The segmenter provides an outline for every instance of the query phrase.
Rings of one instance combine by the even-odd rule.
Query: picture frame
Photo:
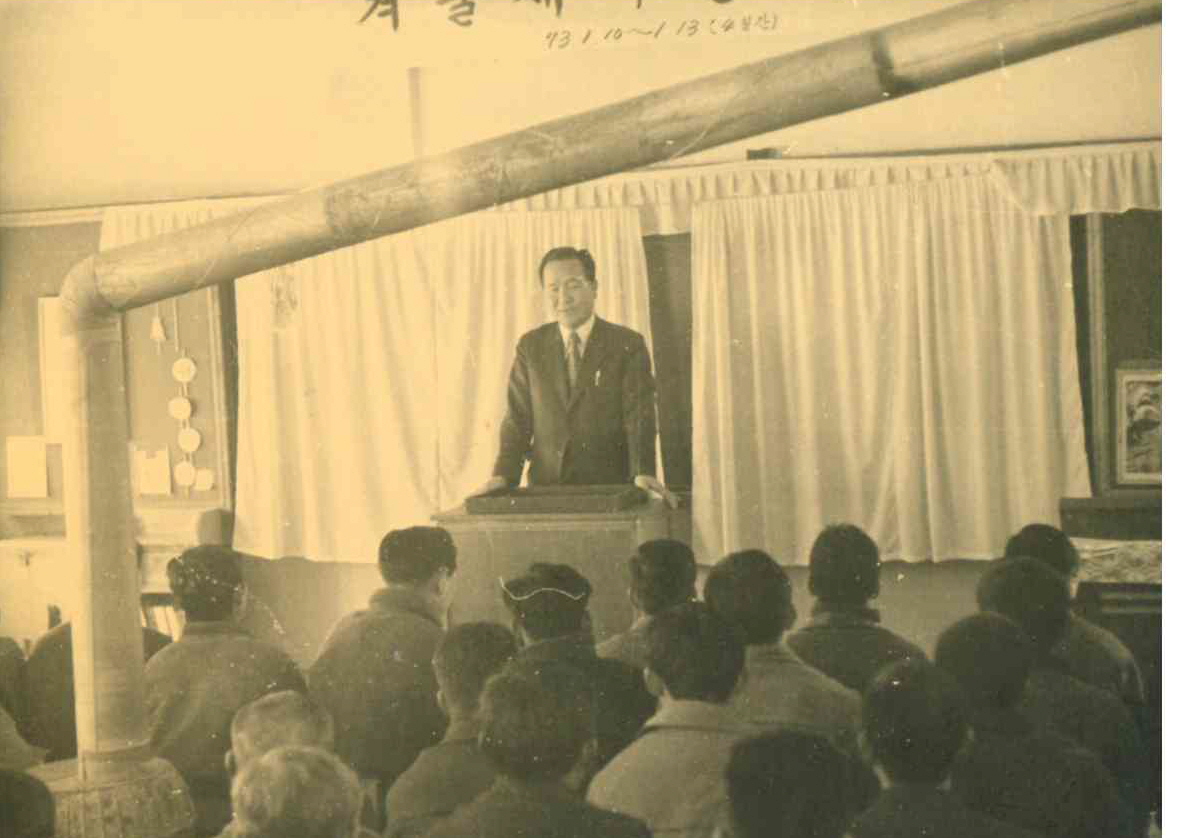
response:
[[[1160,486],[1162,481],[1161,414],[1162,371],[1158,362],[1127,362],[1116,369],[1114,399],[1116,408],[1115,421],[1116,456],[1115,467],[1116,484],[1123,486]]]

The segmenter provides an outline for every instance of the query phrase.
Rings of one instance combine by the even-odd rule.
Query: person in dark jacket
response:
[[[641,671],[618,660],[599,658],[596,654],[588,605],[593,586],[578,571],[564,564],[534,563],[522,575],[502,582],[503,601],[511,615],[520,651],[513,666],[529,668],[548,661],[563,661],[583,671],[593,684],[596,692],[596,731],[602,764],[606,763],[632,741],[657,706],[656,698],[647,690]]]
[[[382,802],[391,783],[410,766],[421,750],[441,740],[447,721],[436,699],[438,685],[430,662],[443,635],[453,576],[456,570],[456,547],[450,535],[442,528],[418,526],[389,532],[380,543],[378,562],[385,585],[371,596],[368,608],[346,615],[331,631],[309,673],[310,691],[317,702],[328,709],[334,720],[336,751],[363,781],[376,781],[377,800]]]
[[[911,658],[925,658],[920,648],[881,625],[879,612],[868,605],[880,591],[880,559],[878,546],[863,530],[851,524],[827,526],[815,540],[810,553],[809,588],[816,601],[810,621],[786,638],[787,645],[805,661],[851,689],[862,692],[874,675],[886,665]]]

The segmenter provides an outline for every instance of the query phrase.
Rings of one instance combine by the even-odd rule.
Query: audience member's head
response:
[[[451,535],[441,527],[414,526],[409,528],[393,530],[384,537],[379,548],[378,562],[383,579],[390,585],[426,586],[452,576],[457,566],[457,551]]]
[[[49,788],[40,780],[24,772],[0,768],[0,835],[16,838],[52,838],[55,833],[55,803]]]
[[[590,632],[588,606],[593,589],[588,580],[573,568],[564,564],[532,563],[524,574],[502,582],[503,601],[510,613],[521,641],[529,643]]]
[[[452,721],[473,716],[477,713],[480,695],[487,681],[515,656],[516,646],[513,633],[504,626],[490,622],[472,622],[449,628],[438,645],[432,661],[439,688],[440,703]]]
[[[479,746],[497,772],[515,780],[546,783],[563,781],[578,788],[583,787],[596,764],[596,744],[594,738],[594,697],[592,685],[580,670],[559,661],[541,661],[529,668],[513,666],[492,677],[482,691],[479,707],[481,727]]]
[[[997,612],[1015,621],[1033,642],[1038,656],[1045,656],[1064,632],[1069,617],[1070,597],[1068,579],[1034,558],[1016,558],[996,563],[985,572],[977,586],[977,597],[980,609]]]
[[[1034,646],[1018,624],[998,613],[983,612],[962,619],[948,628],[940,635],[935,652],[935,664],[956,678],[971,706],[993,709],[1010,709],[1019,702],[1035,658]]]
[[[322,749],[302,746],[277,748],[252,761],[236,775],[231,789],[235,822],[241,838],[353,838],[356,832],[362,803],[362,791],[357,778],[337,757]]]
[[[860,607],[879,594],[879,576],[880,560],[878,546],[861,528],[849,524],[827,526],[815,540],[810,553],[809,566],[809,591],[824,604],[839,607]]]
[[[696,596],[695,588],[697,569],[694,553],[684,542],[668,539],[656,539],[641,544],[629,561],[631,600],[639,613],[653,615],[668,608],[694,600]]]
[[[775,644],[793,623],[796,616],[791,599],[791,584],[784,570],[765,552],[758,550],[746,550],[726,555],[710,572],[705,584],[704,600],[712,609],[736,626],[745,645]]]
[[[768,836],[801,836],[805,838],[840,838],[855,810],[854,795],[849,795],[852,773],[850,765],[825,738],[798,731],[783,730],[740,741],[733,747],[726,772],[732,822],[736,838],[764,838]]]
[[[1024,527],[1010,538],[1005,549],[1005,558],[1010,559],[1027,557],[1039,560],[1063,576],[1071,577],[1077,574],[1080,562],[1078,550],[1061,529],[1046,524],[1034,523]]]
[[[647,684],[654,693],[662,698],[720,703],[726,702],[738,683],[745,661],[744,646],[735,628],[704,603],[688,603],[662,612],[654,617],[644,633]]]
[[[203,545],[189,549],[169,562],[166,569],[169,582],[176,604],[190,621],[208,621],[229,620],[233,615],[236,602],[243,585],[240,556],[231,549],[216,545]]]
[[[234,715],[231,727],[232,750],[227,755],[227,772],[233,774],[254,759],[275,748],[287,746],[307,746],[332,751],[334,743],[333,721],[331,715],[306,695],[291,690],[287,690],[266,695],[240,708]]]
[[[862,739],[871,761],[893,783],[939,784],[947,778],[957,754],[968,739],[969,726],[962,695],[958,686],[949,675],[928,661],[913,659],[888,666],[876,675],[865,691],[862,707]]]

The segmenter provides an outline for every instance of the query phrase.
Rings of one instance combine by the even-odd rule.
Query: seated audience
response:
[[[694,554],[689,546],[678,540],[660,539],[642,543],[628,562],[630,578],[629,595],[636,619],[629,630],[605,640],[596,647],[599,657],[617,659],[641,669],[644,668],[644,629],[653,615],[671,607],[695,600],[697,568]]]
[[[21,771],[43,762],[46,754],[46,749],[31,745],[22,737],[15,722],[6,710],[0,707],[0,768]]]
[[[1140,669],[1131,651],[1112,633],[1070,611],[1065,629],[1051,651],[1052,658],[1058,662],[1071,674],[1083,681],[1112,691],[1130,705],[1137,706],[1144,704],[1145,695]],[[1072,542],[1061,530],[1047,524],[1031,524],[1024,527],[1009,539],[1005,551],[1005,558],[1032,558],[1040,561],[1067,579],[1072,585],[1080,566],[1079,552]]]
[[[992,817],[1019,825],[1052,838],[1105,838],[1123,835],[1119,800],[1114,781],[1097,756],[1062,736],[1036,728],[1016,710],[1035,657],[1031,642],[1014,622],[995,613],[983,613],[964,618],[943,632],[937,643],[934,662],[958,682],[967,701],[973,740],[954,768],[952,788],[965,804]]]
[[[946,787],[958,753],[970,742],[970,730],[959,689],[949,675],[923,659],[913,659],[888,666],[871,681],[863,697],[861,738],[868,758],[881,780],[882,790],[873,806],[856,818],[849,833],[854,838],[918,838],[922,836],[954,836],[965,838],[1036,838],[1037,833],[989,817],[966,806]]]
[[[825,736],[847,753],[855,753],[860,704],[859,695],[801,660],[794,652],[780,643],[783,633],[793,624],[795,613],[791,598],[791,584],[785,572],[768,554],[757,550],[748,550],[728,555],[711,569],[705,585],[705,603],[737,628],[746,650],[744,676],[729,702],[741,720],[764,727],[791,727]]]
[[[657,614],[646,628],[646,680],[652,691],[659,696],[659,709],[638,738],[608,764],[592,781],[588,800],[595,805],[643,820],[654,835],[711,836],[716,828],[728,825],[728,799],[725,770],[734,743],[756,731],[743,723],[727,704],[745,665],[744,647],[734,628],[702,603],[689,603]]]
[[[449,722],[443,741],[420,752],[415,761],[392,785],[386,797],[386,838],[408,838],[422,834],[436,822],[490,787],[495,780],[495,770],[478,747],[479,725],[478,709],[480,694],[487,680],[515,656],[515,642],[512,633],[503,626],[486,622],[474,622],[450,628],[441,641],[431,662],[440,688],[438,696]]]
[[[23,686],[25,656],[18,642],[10,637],[0,635],[0,709],[5,710],[20,726],[24,727]]]
[[[418,526],[389,532],[379,546],[378,563],[385,586],[372,594],[368,608],[346,615],[333,629],[309,672],[310,691],[316,700],[330,711],[335,723],[336,751],[364,781],[376,781],[379,802],[383,800],[391,782],[410,766],[421,750],[441,740],[447,722],[436,700],[437,684],[430,661],[440,640],[451,595],[451,583],[457,567],[455,544],[443,528]]]
[[[1068,621],[1070,600],[1067,580],[1036,559],[1020,558],[998,562],[983,574],[976,591],[981,610],[995,611],[1015,621],[1034,645],[1036,658],[1019,705],[1020,712],[1037,726],[1060,733],[1096,753],[1117,781],[1119,792],[1135,822],[1134,832],[1141,834],[1146,827],[1151,806],[1148,759],[1130,711],[1114,693],[1086,683],[1067,673],[1052,655],[1052,650],[1063,634]]]
[[[72,625],[67,622],[52,628],[35,642],[24,669],[24,717],[22,728],[25,738],[31,743],[48,749],[47,760],[52,761],[74,758],[77,754],[77,743],[73,662]],[[172,642],[169,636],[146,627],[141,630],[145,663]]]
[[[369,838],[374,835],[360,826],[362,792],[357,778],[339,758],[321,749],[304,746],[290,746],[274,749],[252,761],[236,775],[232,790],[235,829],[234,838]]]
[[[840,838],[854,816],[865,808],[870,801],[853,782],[852,760],[839,752],[822,737],[791,730],[780,730],[739,742],[733,748],[726,772],[731,815],[731,838],[798,838]]]
[[[786,643],[801,659],[853,690],[861,692],[876,673],[886,665],[907,659],[926,657],[921,649],[881,625],[879,612],[868,605],[880,591],[880,559],[878,546],[863,530],[849,523],[824,528],[811,548],[809,567],[809,590],[816,600],[810,621],[785,639]]]
[[[541,661],[531,670],[515,666],[489,680],[481,694],[479,748],[498,775],[493,786],[440,822],[428,833],[431,838],[633,838],[643,838],[650,833],[636,820],[596,808],[585,801],[583,791],[600,761],[594,739],[594,686],[584,672],[561,661]]]
[[[230,819],[230,801],[224,754],[231,748],[231,722],[239,709],[268,693],[291,689],[301,691],[306,688],[297,666],[280,650],[251,637],[233,621],[236,604],[242,596],[242,579],[238,555],[225,547],[206,545],[190,549],[167,565],[168,580],[178,606],[187,620],[181,638],[154,655],[145,667],[146,695],[151,748],[177,768],[190,790],[197,816],[196,835],[216,835]]]
[[[591,584],[572,567],[561,564],[535,563],[523,575],[503,582],[503,601],[511,615],[516,639],[521,648],[513,666],[530,668],[543,661],[562,661],[581,670],[594,686],[596,697],[596,731],[602,765],[632,741],[655,708],[655,699],[647,690],[640,671],[618,660],[598,658],[595,649],[588,606],[592,591]]]
[[[55,834],[55,801],[49,789],[41,780],[20,771],[0,768],[0,834],[8,838],[52,838]]]
[[[332,720],[326,711],[315,704],[307,695],[291,690],[268,694],[243,707],[235,714],[231,727],[232,749],[225,754],[227,773],[232,779],[252,761],[277,748],[300,746],[312,747],[331,752],[333,748],[333,733]],[[239,826],[233,819],[222,832],[219,838],[237,838],[240,834]]]

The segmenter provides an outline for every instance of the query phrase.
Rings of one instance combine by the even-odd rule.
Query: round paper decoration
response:
[[[172,367],[172,374],[174,379],[179,383],[186,384],[190,382],[195,378],[197,370],[196,365],[192,359],[187,357],[181,357],[175,361]]]
[[[208,491],[213,488],[214,480],[214,474],[213,469],[203,468],[197,470],[195,480],[194,488],[198,491]]]
[[[178,396],[169,400],[168,405],[168,411],[171,417],[180,422],[188,420],[192,414],[192,404],[189,399],[182,396]]]
[[[178,444],[182,451],[192,454],[200,448],[202,441],[201,435],[195,428],[182,428],[178,434]]]
[[[174,480],[180,487],[187,488],[194,484],[196,475],[194,466],[189,461],[182,461],[175,466],[173,472]]]

